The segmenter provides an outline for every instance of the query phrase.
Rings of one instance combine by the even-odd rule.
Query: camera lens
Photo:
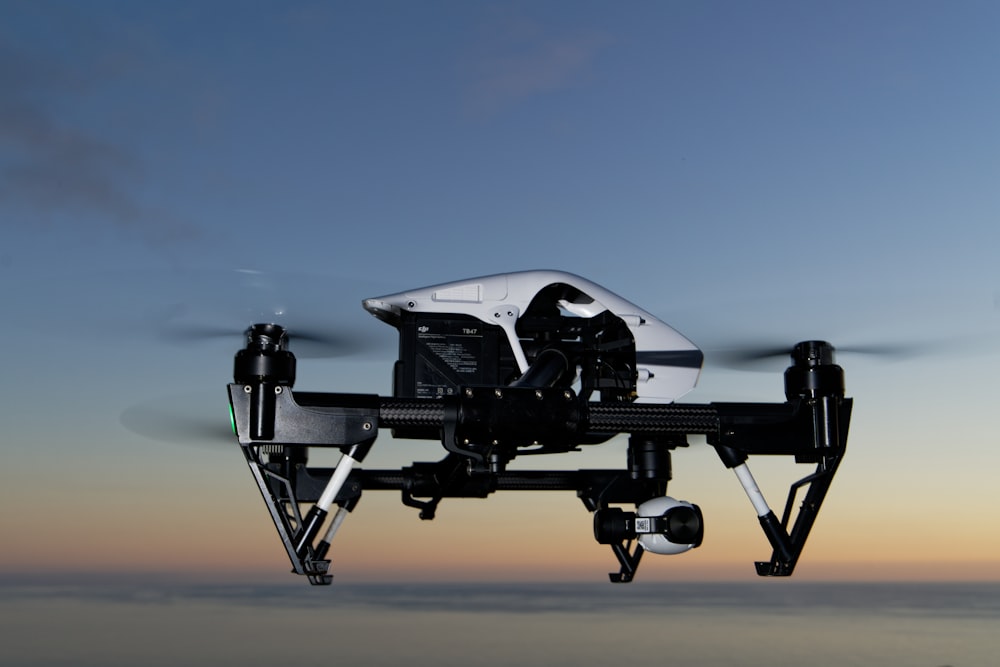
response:
[[[669,511],[666,516],[667,522],[666,535],[670,541],[680,544],[689,544],[700,542],[702,531],[702,520],[700,514],[694,507],[680,506]]]
[[[636,535],[634,527],[635,513],[627,513],[619,508],[607,508],[594,512],[594,535],[599,544],[614,544],[626,540],[634,539]]]

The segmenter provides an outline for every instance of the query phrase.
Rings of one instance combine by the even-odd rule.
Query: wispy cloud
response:
[[[115,146],[74,128],[62,125],[41,107],[7,99],[0,103],[0,146],[10,152],[0,176],[0,200],[17,202],[40,208],[74,208],[80,206],[107,214],[112,221],[121,224],[134,223],[140,216],[139,205],[119,186],[122,180],[134,176],[135,162]]]
[[[1000,618],[1000,600],[997,583],[896,583],[798,582],[787,585],[759,581],[739,582],[646,582],[628,587],[597,583],[411,583],[349,584],[335,582],[330,589],[312,589],[299,580],[282,583],[231,583],[185,582],[183,578],[152,575],[83,575],[55,577],[6,577],[0,572],[0,591],[9,600],[52,599],[147,604],[170,604],[217,600],[231,605],[277,609],[336,609],[373,608],[386,610],[509,613],[602,613],[611,608],[646,614],[685,614],[692,609],[794,613],[805,609],[894,614],[981,618]]]
[[[601,52],[613,40],[604,33],[589,31],[550,34],[533,21],[507,21],[485,44],[478,46],[479,51],[465,65],[465,73],[468,80],[465,95],[465,111],[472,115],[490,115],[532,97],[571,87],[585,80],[589,68]]]
[[[148,241],[162,242],[196,236],[192,227],[144,206],[135,193],[142,180],[143,164],[130,151],[97,132],[80,126],[59,111],[83,102],[90,89],[92,72],[85,77],[70,68],[32,57],[0,43],[0,168],[0,204],[36,220],[67,213],[77,213],[80,219],[91,217],[102,220],[119,229],[127,229]]]

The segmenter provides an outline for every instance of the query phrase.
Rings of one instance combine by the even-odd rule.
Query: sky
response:
[[[1000,162],[999,7],[989,2],[366,2],[5,2],[0,4],[0,289],[8,351],[0,397],[4,410],[0,574],[163,573],[209,578],[287,579],[288,562],[234,439],[231,448],[211,441],[187,420],[227,419],[225,391],[240,336],[193,339],[176,333],[194,326],[237,330],[277,309],[291,321],[364,332],[373,345],[358,357],[299,360],[297,389],[390,394],[394,330],[363,312],[360,299],[478,275],[545,268],[578,273],[658,315],[706,350],[707,367],[686,402],[783,400],[780,363],[763,373],[713,365],[712,349],[819,338],[844,346],[895,343],[921,351],[904,359],[840,355],[855,406],[846,457],[796,572],[804,580],[1000,580],[1000,503],[992,492],[1000,454],[995,426],[1000,304]],[[346,581],[601,581],[615,565],[610,551],[593,542],[589,516],[573,494],[512,494],[443,503],[434,522],[422,522],[394,494],[367,493],[333,544],[334,573]],[[753,561],[771,553],[743,491],[708,446],[694,437],[690,448],[675,453],[670,493],[703,507],[706,543],[686,555],[646,559],[638,576],[652,581],[753,579]],[[385,468],[441,458],[440,444],[392,440],[382,434],[364,465]],[[624,445],[619,441],[543,461],[546,468],[625,467]],[[750,461],[767,497],[780,508],[789,483],[809,472],[776,460]],[[135,431],[132,418],[153,413],[175,417],[180,436]]]

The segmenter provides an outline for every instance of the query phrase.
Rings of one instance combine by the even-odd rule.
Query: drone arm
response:
[[[242,378],[244,382],[228,385],[233,424],[243,451],[294,568],[297,573],[307,575],[314,584],[328,584],[333,578],[327,573],[329,565],[325,555],[333,535],[344,519],[343,506],[336,512],[323,539],[314,546],[315,541],[328,517],[329,510],[340,494],[354,465],[365,458],[377,435],[378,417],[378,396],[340,395],[326,406],[308,408],[297,403],[289,385],[278,385],[276,389],[262,378]],[[309,442],[318,433],[322,433],[326,446],[338,446],[342,452],[341,460],[305,517],[301,516],[298,504],[295,470],[305,467],[307,447],[287,446],[291,443]],[[269,419],[261,425],[258,397],[266,389]],[[286,449],[294,452],[281,466],[265,462],[263,458],[278,454],[281,459]]]
[[[719,413],[720,425],[718,432],[708,437],[709,444],[713,445],[725,465],[734,470],[756,511],[762,528],[773,549],[771,560],[755,563],[759,576],[788,576],[792,573],[845,450],[852,405],[852,400],[835,391],[826,396],[810,390],[782,405],[754,404],[714,404]],[[798,463],[816,463],[816,471],[791,486],[781,521],[768,506],[751,475],[747,462],[748,456],[755,455],[793,455]],[[794,502],[800,488],[807,485],[808,489],[793,526],[789,527]]]

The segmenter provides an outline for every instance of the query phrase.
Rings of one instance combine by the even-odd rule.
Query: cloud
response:
[[[134,222],[140,217],[139,207],[119,186],[122,180],[137,168],[135,162],[114,145],[74,128],[61,125],[43,109],[14,99],[8,99],[0,103],[0,146],[10,153],[0,173],[0,201],[14,201],[40,208],[71,208],[82,207],[102,212],[121,225]]]
[[[169,605],[211,602],[272,610],[283,609],[377,609],[394,611],[511,614],[548,613],[601,614],[612,608],[645,615],[686,614],[696,609],[720,613],[748,611],[773,614],[831,611],[888,615],[1000,619],[1000,599],[995,594],[998,584],[966,583],[900,583],[796,582],[790,585],[761,581],[729,582],[645,582],[624,587],[602,583],[412,583],[346,584],[335,581],[331,589],[311,589],[302,579],[292,578],[285,584],[186,582],[181,578],[162,575],[56,575],[0,577],[0,591],[9,600],[67,600],[116,602],[149,605]]]
[[[66,213],[76,214],[78,221],[95,217],[119,229],[129,229],[147,241],[163,242],[198,236],[192,227],[142,205],[134,192],[140,183],[143,170],[141,161],[127,150],[97,132],[81,127],[59,113],[58,109],[74,107],[82,102],[93,83],[93,73],[84,74],[19,52],[0,44],[0,123],[0,205],[26,213],[30,219],[46,218]]]
[[[549,36],[533,23],[523,21],[508,26],[486,44],[482,52],[472,58],[465,69],[469,80],[465,95],[465,108],[471,115],[490,115],[532,97],[568,88],[579,83],[600,52],[612,41],[606,34],[591,31]]]

